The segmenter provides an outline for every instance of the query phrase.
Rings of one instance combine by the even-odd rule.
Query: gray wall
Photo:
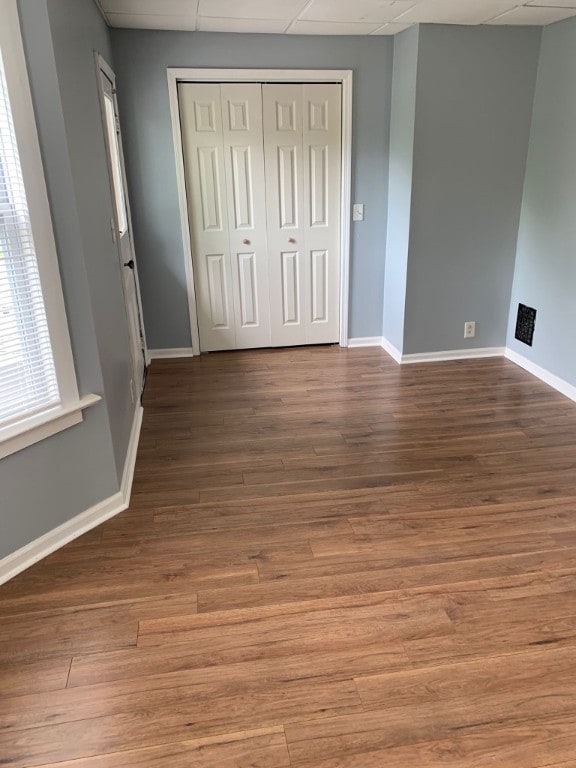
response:
[[[576,108],[576,21],[570,20],[545,28],[543,35],[520,225],[517,256],[511,303],[508,346],[558,376],[576,385]],[[538,312],[533,348],[527,346],[513,339],[518,301],[536,308]]]
[[[393,40],[385,38],[312,37],[113,30],[112,37],[125,146],[148,343],[151,348],[190,347],[190,339],[183,252],[182,247],[166,74],[167,67],[333,68],[354,70],[353,200],[366,203],[365,221],[353,224],[351,265],[350,336],[373,336],[381,334],[386,228],[389,117]]]
[[[540,28],[425,26],[420,29],[410,243],[405,319],[404,354],[476,347],[504,346],[515,257],[517,235],[541,32]],[[463,334],[465,321],[476,320],[476,338],[464,341]]]
[[[389,182],[387,237],[383,305],[383,336],[402,352],[404,342],[404,325],[407,267],[408,262],[411,209],[415,115],[419,28],[414,26],[394,38],[393,80],[392,87],[390,139]]]
[[[111,345],[121,343],[105,335],[123,336],[126,321],[118,313],[118,275],[109,268],[110,249],[105,236],[109,237],[110,193],[102,168],[103,135],[98,132],[99,118],[92,49],[98,48],[110,56],[107,28],[90,0],[19,0],[19,9],[52,214],[80,394],[95,393],[104,395],[106,400],[84,412],[84,422],[0,461],[0,558],[12,552],[119,490],[119,459],[127,439],[126,426],[130,419],[114,402],[115,383],[123,393],[125,365],[115,365]],[[117,319],[118,327],[107,329],[101,318],[108,311]],[[111,418],[119,421],[111,428]]]

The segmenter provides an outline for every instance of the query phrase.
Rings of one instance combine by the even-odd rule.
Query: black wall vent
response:
[[[532,347],[535,325],[536,313],[536,309],[532,308],[520,303],[518,306],[518,310],[515,334],[516,339]]]

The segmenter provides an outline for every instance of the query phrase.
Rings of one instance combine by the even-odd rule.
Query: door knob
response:
[[[243,242],[244,245],[250,245],[250,240],[246,239],[244,239]]]
[[[135,263],[133,259],[130,259],[129,261],[123,264],[124,267],[128,267],[129,269],[134,270],[135,264]]]
[[[288,239],[288,241],[289,243],[294,244],[296,243],[296,239],[291,237],[291,238]]]

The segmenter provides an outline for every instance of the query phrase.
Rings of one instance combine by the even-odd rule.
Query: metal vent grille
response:
[[[536,313],[536,309],[532,308],[520,303],[518,306],[517,321],[516,323],[515,338],[520,341],[532,347],[535,325]]]

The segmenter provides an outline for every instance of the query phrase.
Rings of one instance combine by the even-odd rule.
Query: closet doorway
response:
[[[265,72],[228,71],[168,70],[179,186],[183,239],[186,259],[193,354],[208,351],[332,343],[347,344],[348,287],[351,72],[274,72],[275,83]]]

